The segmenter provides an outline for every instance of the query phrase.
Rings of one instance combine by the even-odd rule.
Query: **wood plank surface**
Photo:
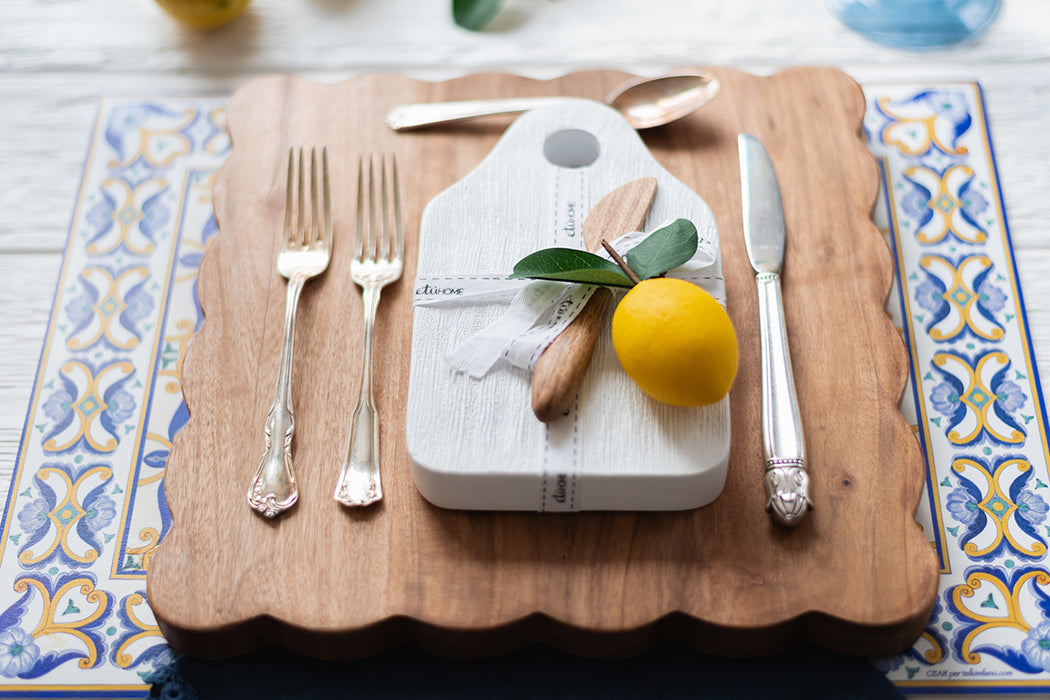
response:
[[[644,136],[655,157],[710,204],[720,228],[729,309],[744,349],[732,397],[733,446],[726,490],[711,506],[683,513],[589,513],[561,515],[446,511],[430,505],[414,490],[403,441],[411,326],[411,283],[401,283],[384,291],[377,336],[377,401],[383,424],[385,501],[367,510],[348,511],[330,499],[355,395],[361,301],[348,275],[355,167],[359,153],[396,151],[401,168],[407,231],[406,279],[413,278],[420,215],[427,200],[466,174],[487,154],[509,121],[504,118],[398,136],[381,122],[388,108],[404,102],[557,93],[599,98],[628,75],[610,71],[577,72],[547,83],[494,73],[429,84],[391,75],[366,75],[330,87],[280,75],[251,81],[234,95],[229,112],[234,152],[217,179],[215,199],[221,234],[202,265],[199,286],[206,319],[186,358],[183,385],[191,415],[170,456],[164,486],[175,523],[153,561],[148,581],[149,601],[169,642],[187,654],[221,658],[274,642],[319,658],[364,656],[401,642],[449,655],[496,654],[537,640],[596,657],[637,653],[660,641],[679,640],[713,653],[749,656],[808,641],[867,656],[902,651],[921,633],[937,594],[937,558],[913,519],[924,477],[918,444],[897,408],[907,369],[905,348],[883,309],[893,269],[889,250],[868,217],[876,194],[876,167],[857,135],[865,104],[854,81],[833,69],[807,68],[761,78],[726,69],[710,69],[723,83],[723,94],[692,117]],[[738,131],[753,132],[766,144],[780,178],[789,238],[783,278],[786,314],[809,454],[815,510],[797,530],[776,528],[763,508],[756,295],[742,240],[736,138]],[[263,450],[263,425],[273,391],[285,288],[274,269],[284,199],[282,153],[297,144],[327,144],[332,158],[336,244],[331,269],[303,293],[293,381],[300,504],[276,521],[262,520],[248,508],[244,493]]]

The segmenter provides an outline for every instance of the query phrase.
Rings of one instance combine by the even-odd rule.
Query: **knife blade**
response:
[[[796,526],[812,507],[809,495],[809,484],[801,419],[795,390],[783,308],[780,273],[783,262],[786,233],[779,185],[770,157],[759,139],[749,134],[739,134],[738,142],[741,177],[744,237],[749,260],[754,271],[758,290],[760,334],[763,448],[765,464],[766,509],[779,524]]]
[[[537,362],[532,379],[532,409],[539,420],[549,422],[565,414],[579,390],[599,336],[612,294],[608,288],[599,287],[576,317],[543,352]],[[588,250],[593,252],[600,248],[603,237],[610,242],[627,233],[640,230],[655,195],[658,182],[652,176],[626,183],[609,193],[592,208],[582,224],[583,239]]]

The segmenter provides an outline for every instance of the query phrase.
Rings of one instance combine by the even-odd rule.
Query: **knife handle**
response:
[[[532,408],[538,419],[544,422],[555,420],[566,413],[579,391],[594,349],[603,327],[603,323],[612,295],[608,288],[599,287],[572,321],[542,353],[535,367],[532,380]]]
[[[756,275],[759,303],[763,440],[765,464],[765,486],[768,499],[767,510],[778,523],[795,526],[812,507],[808,492],[809,481],[806,466],[804,442],[799,409],[794,384],[784,316],[779,273],[761,272]]]

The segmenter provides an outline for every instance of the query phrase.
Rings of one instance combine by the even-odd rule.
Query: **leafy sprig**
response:
[[[566,248],[547,248],[530,254],[518,261],[510,275],[511,279],[541,279],[629,288],[635,284],[616,263],[598,255],[583,250]],[[668,225],[654,232],[628,251],[624,257],[626,264],[642,280],[662,275],[686,262],[694,256],[698,245],[698,235],[693,223],[685,219],[678,219]]]

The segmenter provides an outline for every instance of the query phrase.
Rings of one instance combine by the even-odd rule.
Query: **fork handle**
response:
[[[373,359],[375,318],[380,295],[380,286],[368,284],[364,287],[362,295],[364,310],[364,335],[362,343],[361,379],[359,395],[352,417],[346,459],[342,466],[334,494],[335,500],[347,506],[366,506],[382,499],[382,491],[379,467],[379,425],[373,390]]]
[[[249,504],[255,511],[268,518],[273,518],[292,507],[297,502],[298,492],[291,456],[291,445],[294,434],[294,420],[290,392],[290,383],[296,318],[299,297],[306,278],[291,278],[287,285],[283,338],[275,394],[265,425],[266,450],[247,494]],[[281,436],[281,440],[275,440],[275,436]]]

